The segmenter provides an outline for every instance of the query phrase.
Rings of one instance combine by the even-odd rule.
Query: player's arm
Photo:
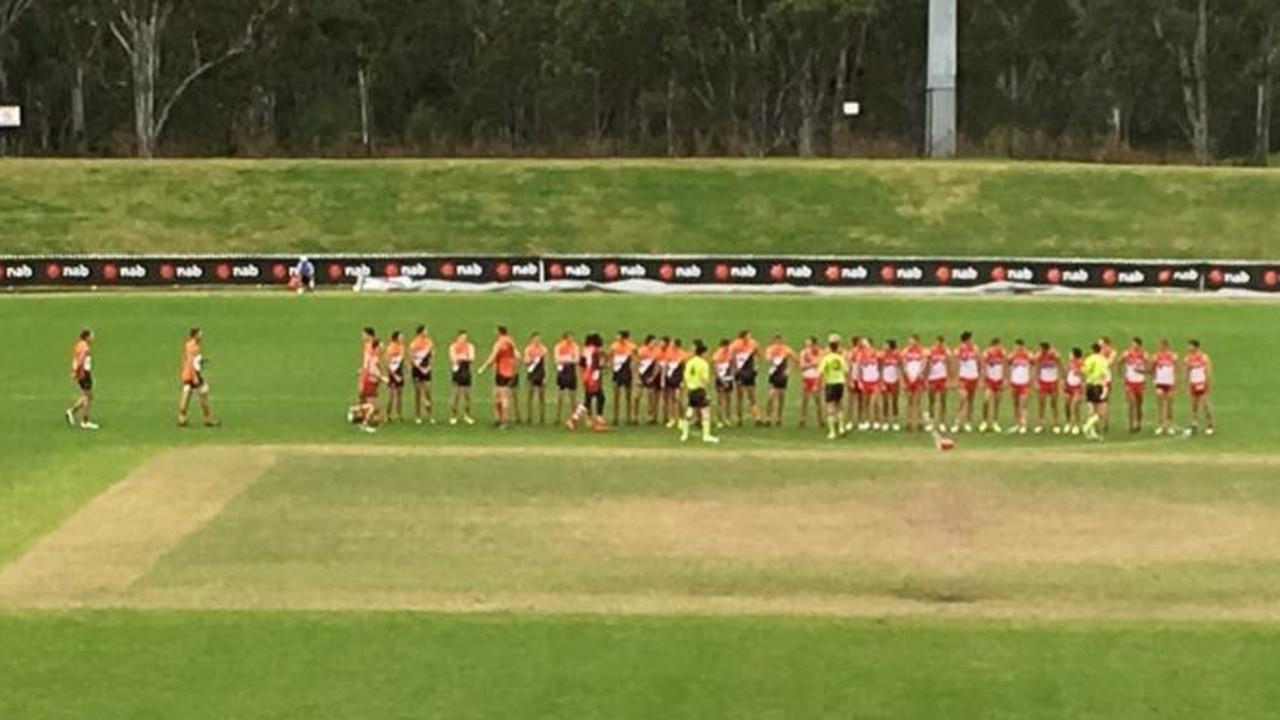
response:
[[[496,360],[499,348],[499,343],[495,343],[490,354],[482,365],[477,369],[477,374],[483,374]]]

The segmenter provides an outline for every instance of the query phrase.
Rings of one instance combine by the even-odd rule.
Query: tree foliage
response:
[[[927,0],[119,0],[0,0],[0,100],[24,104],[28,127],[8,138],[8,151],[27,154],[166,155],[917,155],[922,139]],[[961,0],[960,126],[962,152],[1023,157],[1266,162],[1273,124],[1271,99],[1280,52],[1280,0]],[[860,100],[865,114],[852,121],[839,112],[843,100]]]

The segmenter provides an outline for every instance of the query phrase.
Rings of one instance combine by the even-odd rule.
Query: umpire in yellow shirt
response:
[[[719,438],[711,434],[712,429],[710,408],[707,392],[712,377],[710,365],[705,358],[707,347],[701,339],[694,339],[693,344],[694,355],[685,362],[683,384],[688,404],[685,417],[679,421],[682,443],[688,440],[692,423],[696,419],[700,419],[702,426],[702,438],[704,443],[719,443]]]
[[[1106,422],[1109,412],[1109,394],[1112,381],[1111,374],[1111,363],[1102,352],[1102,345],[1096,342],[1091,347],[1091,354],[1083,361],[1086,400],[1091,404],[1092,414],[1083,427],[1086,437],[1091,440],[1100,440],[1101,437],[1097,431],[1098,424]]]

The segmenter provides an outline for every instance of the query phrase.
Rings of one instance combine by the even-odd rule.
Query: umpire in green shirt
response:
[[[1084,425],[1085,436],[1092,440],[1102,439],[1097,430],[1097,425],[1106,420],[1109,412],[1109,392],[1112,380],[1110,363],[1102,353],[1101,345],[1095,342],[1091,347],[1091,354],[1083,361],[1083,370],[1086,399],[1091,405],[1092,413]]]
[[[719,443],[719,438],[710,434],[712,429],[710,407],[707,393],[712,377],[710,365],[705,358],[707,347],[701,339],[694,339],[693,344],[694,355],[685,362],[683,383],[688,403],[688,408],[685,417],[679,421],[682,443],[688,440],[692,423],[696,418],[701,421],[703,443]]]

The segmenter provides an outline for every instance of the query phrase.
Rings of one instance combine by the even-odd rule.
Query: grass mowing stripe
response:
[[[1275,629],[1226,625],[1199,627],[1133,624],[1012,625],[1008,623],[725,619],[459,617],[250,613],[112,613],[0,616],[6,650],[0,657],[6,692],[0,694],[0,716],[38,720],[69,717],[282,720],[322,717],[343,720],[445,717],[749,719],[866,717],[919,718],[1134,718],[1251,720],[1271,717],[1280,693],[1271,676],[1280,659]]]

